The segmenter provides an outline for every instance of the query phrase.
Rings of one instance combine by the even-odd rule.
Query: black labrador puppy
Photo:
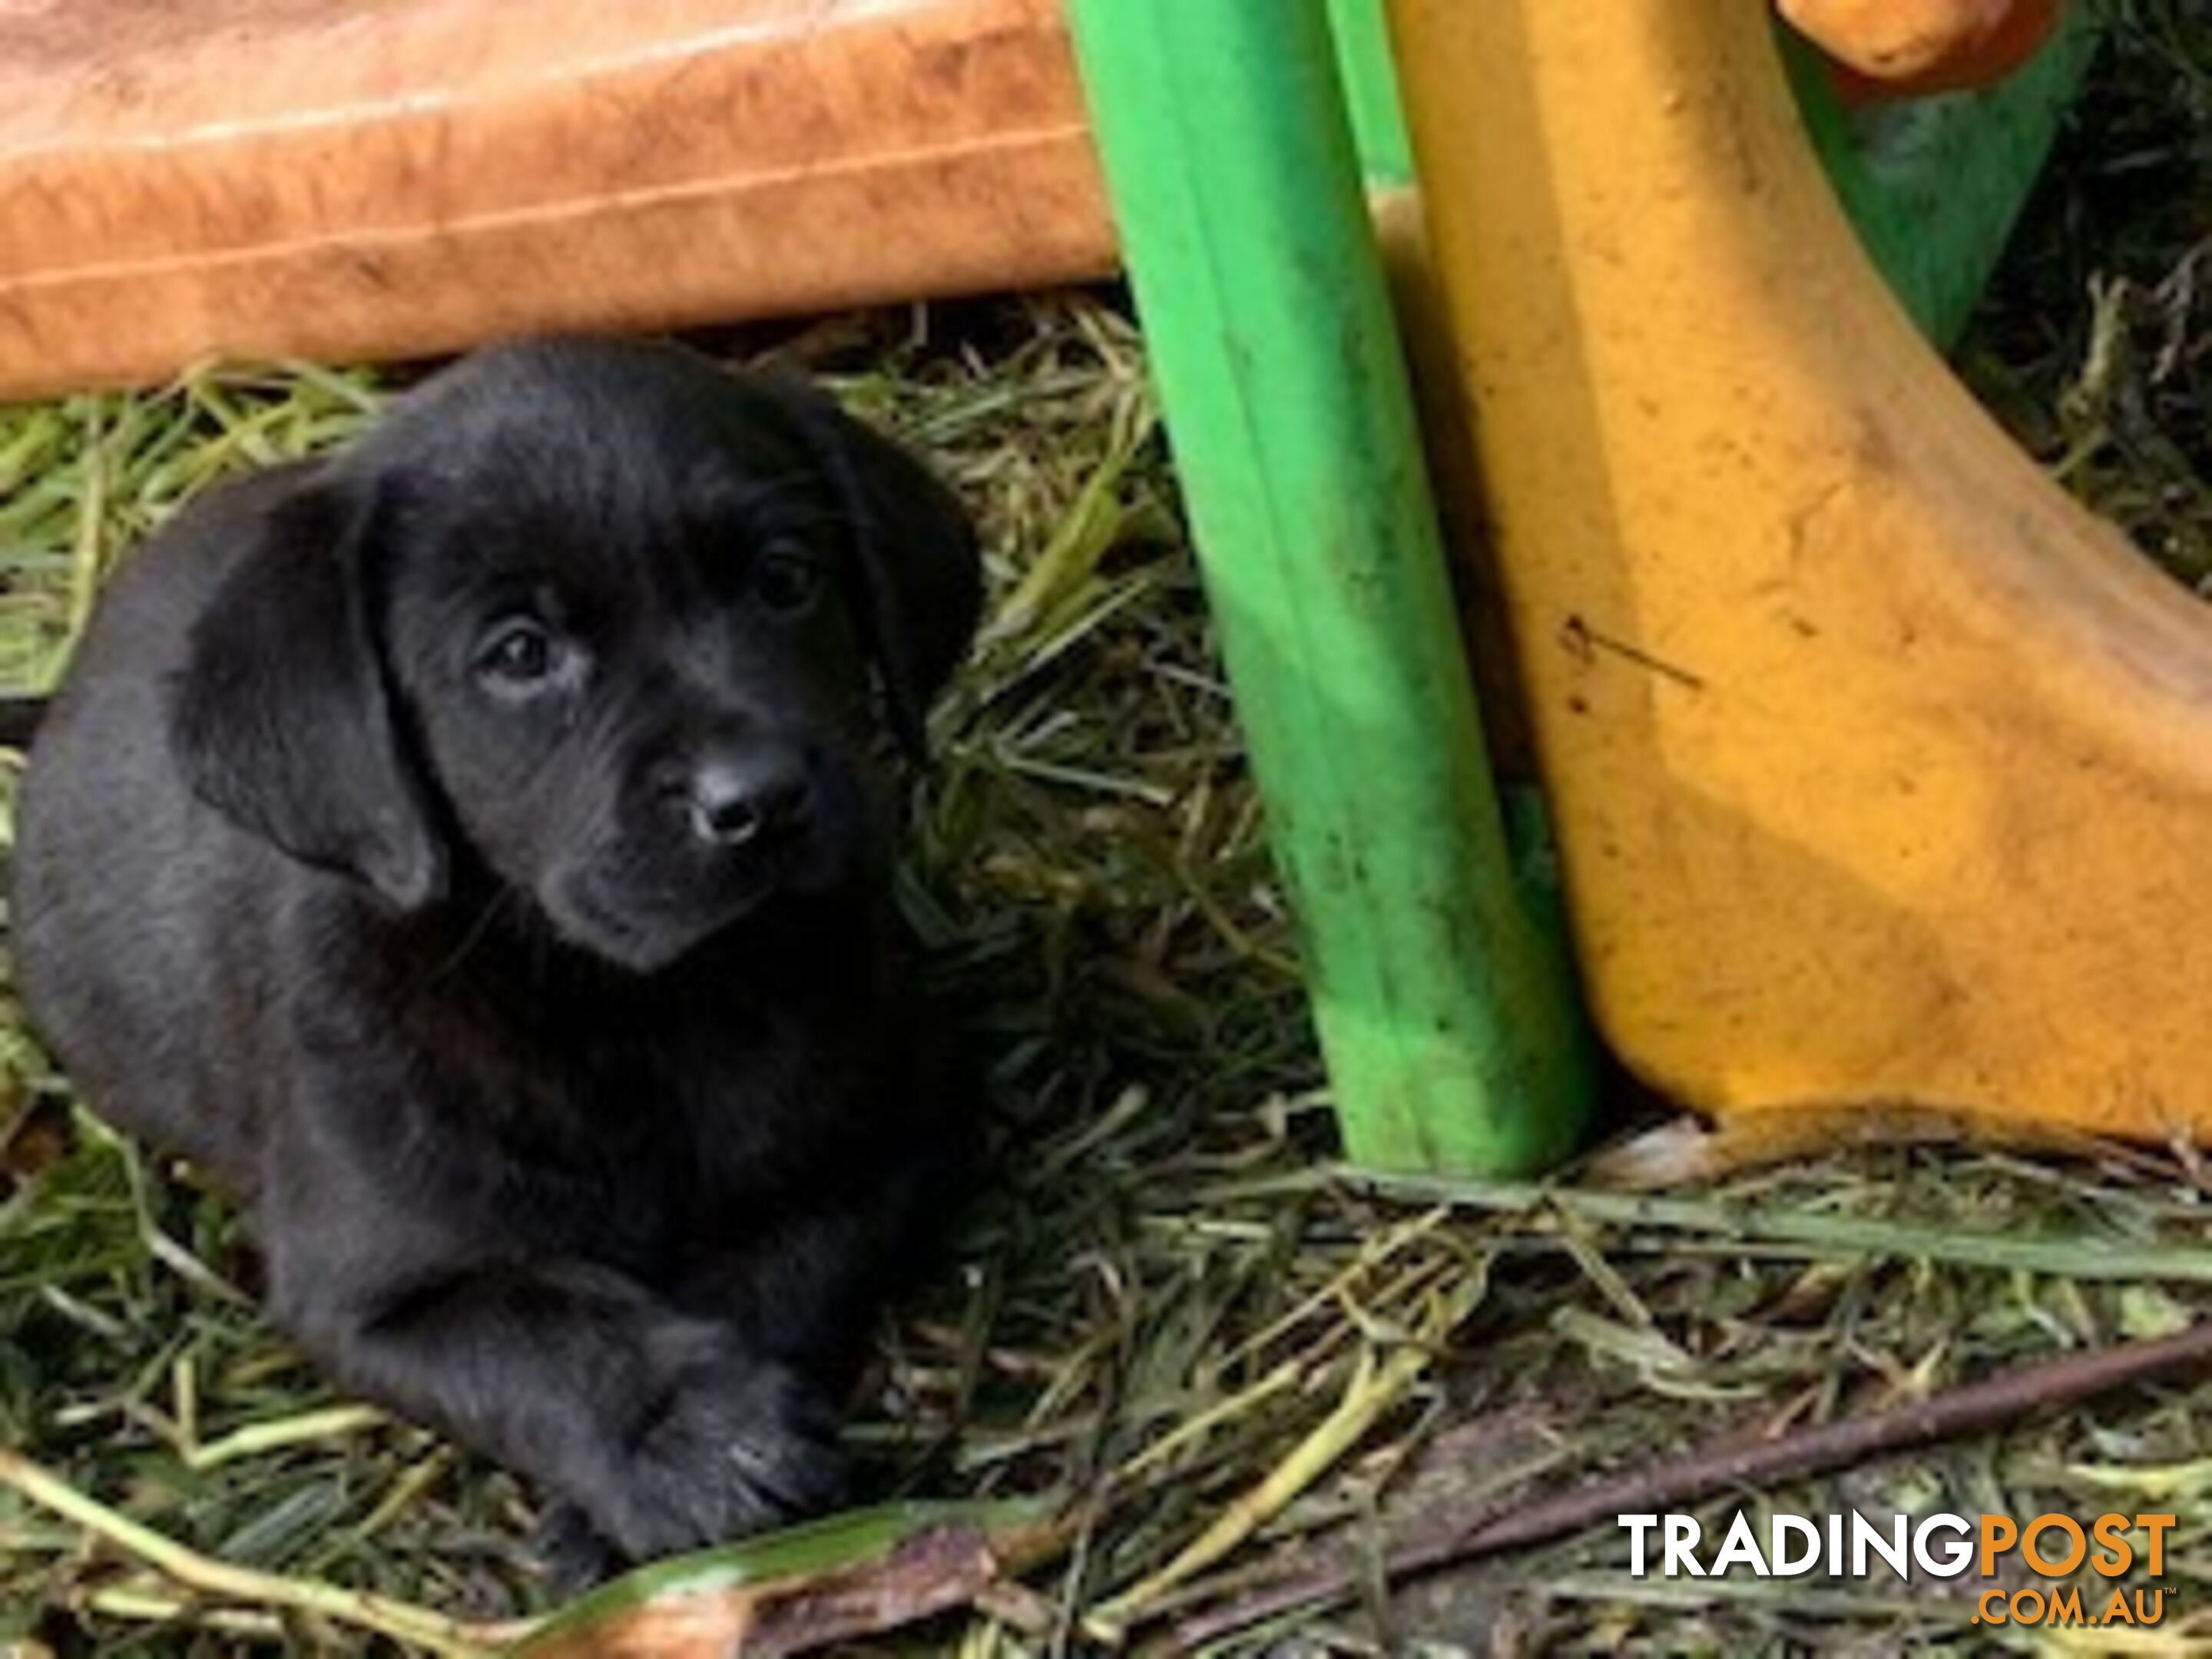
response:
[[[836,1428],[882,1296],[943,1211],[963,1118],[900,983],[889,901],[890,733],[917,745],[926,705],[969,643],[980,597],[970,525],[923,466],[798,384],[734,377],[672,347],[554,339],[484,351],[426,383],[334,459],[270,471],[195,503],[131,560],[106,595],[34,746],[21,805],[14,913],[21,972],[33,1017],[98,1110],[204,1167],[246,1202],[263,1247],[273,1315],[345,1386],[483,1450],[546,1488],[569,1545],[636,1559],[725,1538],[824,1505],[839,1489]]]

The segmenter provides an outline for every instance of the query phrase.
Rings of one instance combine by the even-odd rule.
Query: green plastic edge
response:
[[[1942,349],[1955,344],[1992,273],[2101,39],[2100,7],[2079,3],[2067,8],[2054,38],[2023,69],[1987,90],[1893,102],[1854,114],[1838,101],[1825,59],[1778,19],[1775,25],[1808,135],[1864,246],[1923,335]],[[1383,0],[1327,0],[1345,94],[1364,176],[1371,188],[1401,187],[1413,182],[1413,163],[1398,94]]]
[[[1347,1156],[1369,1168],[1498,1174],[1542,1170],[1574,1148],[1594,1097],[1594,1060],[1541,861],[1518,871],[1486,757],[1402,361],[1322,0],[1074,0],[1068,13],[1129,273],[1187,497],[1203,576],[1280,867],[1305,943],[1310,995]]]
[[[1370,188],[1401,187],[1413,184],[1413,170],[1410,141],[1400,103],[1384,0],[1328,0],[1328,15],[1335,46],[1345,99],[1363,172]]]
[[[2021,70],[1988,89],[1879,105],[1856,113],[1844,109],[1835,95],[1825,59],[1784,25],[1776,25],[1806,127],[1838,198],[1876,266],[1928,340],[1947,351],[1960,338],[2028,198],[2102,35],[2094,6],[2069,6],[2054,38]]]

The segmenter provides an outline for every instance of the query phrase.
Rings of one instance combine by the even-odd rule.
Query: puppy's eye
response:
[[[810,609],[817,597],[821,583],[820,566],[805,549],[790,543],[775,543],[764,549],[757,557],[753,575],[754,588],[762,604],[771,611],[793,617]]]
[[[550,678],[558,664],[558,643],[544,626],[530,619],[516,618],[494,629],[477,652],[476,671],[487,680],[508,689],[528,689]]]

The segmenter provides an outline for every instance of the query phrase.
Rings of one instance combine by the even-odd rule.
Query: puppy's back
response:
[[[196,619],[235,558],[263,505],[289,486],[289,468],[221,488],[191,505],[132,556],[106,590],[31,750],[19,806],[10,914],[18,974],[33,1020],[97,1110],[242,1182],[251,1176],[231,1154],[252,1091],[240,1089],[265,1046],[252,1029],[207,1030],[206,1009],[268,1009],[282,988],[268,984],[265,955],[234,943],[254,938],[280,898],[281,864],[192,796],[170,750],[169,708]]]

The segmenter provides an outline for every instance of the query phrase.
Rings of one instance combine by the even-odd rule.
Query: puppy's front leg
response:
[[[834,1422],[821,1397],[792,1370],[745,1352],[726,1324],[679,1313],[622,1274],[584,1261],[493,1261],[397,1272],[343,1259],[288,1230],[275,1230],[270,1254],[272,1310],[343,1385],[487,1453],[580,1507],[598,1533],[630,1559],[649,1558],[740,1534],[826,1505],[842,1483]],[[388,1217],[380,1245],[392,1243]]]

